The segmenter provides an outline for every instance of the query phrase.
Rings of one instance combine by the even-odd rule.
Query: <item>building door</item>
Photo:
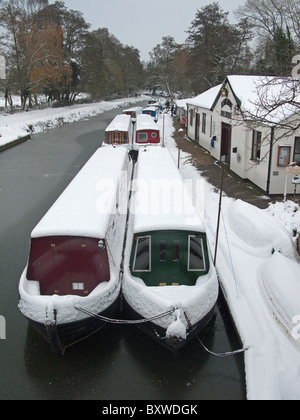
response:
[[[198,143],[200,140],[200,114],[196,113],[195,128],[195,139]]]
[[[231,153],[231,145],[232,127],[230,124],[222,123],[221,142],[221,160],[230,165]]]

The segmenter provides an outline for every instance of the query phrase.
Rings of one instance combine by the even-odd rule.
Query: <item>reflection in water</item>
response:
[[[31,398],[42,399],[85,399],[108,400],[245,400],[245,386],[243,354],[223,359],[218,359],[203,350],[196,338],[180,351],[179,356],[175,356],[167,349],[158,344],[134,326],[110,325],[88,339],[68,349],[64,358],[58,358],[53,354],[49,345],[29,326],[25,349],[25,366],[32,383]],[[201,339],[210,350],[217,352],[231,351],[240,348],[240,344],[236,336],[229,316],[223,302],[219,299],[215,322],[201,334]]]

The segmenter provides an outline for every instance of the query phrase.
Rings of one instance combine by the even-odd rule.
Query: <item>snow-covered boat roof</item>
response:
[[[118,131],[127,132],[129,129],[131,124],[132,124],[130,115],[122,114],[123,115],[118,115],[114,118],[106,129],[105,131],[107,132]]]
[[[99,148],[82,169],[60,196],[33,231],[31,235],[32,238],[55,236],[74,236],[98,238],[105,238],[109,224],[111,215],[115,211],[115,207],[120,177],[122,173],[128,154],[126,148]]]
[[[123,113],[127,112],[140,111],[142,110],[142,107],[137,106],[139,107],[134,107],[123,110]]]
[[[153,105],[143,108],[143,111],[156,111],[157,109],[157,107],[154,103]]]
[[[158,126],[156,124],[151,116],[147,114],[141,114],[137,116],[136,127],[136,129],[137,131],[142,130],[159,130]]]
[[[140,151],[137,167],[137,177],[134,189],[132,207],[134,215],[134,232],[138,233],[157,230],[178,230],[204,232],[205,228],[203,220],[198,210],[194,207],[192,198],[180,173],[177,168],[173,159],[168,149],[164,148],[150,148]]]

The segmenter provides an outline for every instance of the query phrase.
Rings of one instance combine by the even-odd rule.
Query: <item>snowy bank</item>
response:
[[[300,270],[299,257],[296,251],[294,234],[300,231],[300,208],[293,202],[271,204],[267,210],[262,210],[244,202],[224,196],[221,222],[217,263],[217,270],[223,291],[244,347],[250,347],[245,354],[245,367],[247,391],[247,399],[252,400],[300,400],[300,346],[297,340],[300,336],[300,307],[299,303],[300,285]],[[205,218],[211,247],[214,251],[219,200],[219,195],[210,184],[205,181]],[[200,172],[191,164],[190,155],[181,152],[181,172],[185,178],[201,178]],[[176,144],[172,137],[174,130],[171,118],[166,117],[165,122],[165,144],[172,152],[175,162],[177,162],[178,152]],[[228,349],[219,349],[220,353]]]
[[[136,98],[126,98],[112,101],[78,105],[74,105],[66,107],[54,108],[48,108],[41,110],[36,110],[25,112],[18,112],[14,114],[0,115],[0,147],[11,143],[32,133],[36,134],[58,126],[64,124],[82,120],[101,114],[104,112],[114,109],[128,106],[147,99],[149,97],[143,96]]]

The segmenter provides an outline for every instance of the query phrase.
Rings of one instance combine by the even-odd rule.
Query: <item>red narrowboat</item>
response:
[[[119,277],[126,223],[128,188],[131,177],[132,165],[129,160],[127,150],[123,148],[99,148],[62,194],[32,232],[28,263],[21,277],[19,285],[20,300],[19,309],[40,334],[46,339],[58,355],[63,355],[67,348],[102,328],[106,324],[102,320],[88,316],[77,308],[84,309],[103,316],[113,316],[118,308],[121,287]]]
[[[123,146],[130,150],[132,149],[133,125],[132,120],[130,115],[117,115],[108,126],[105,131],[105,138],[104,145]]]
[[[130,115],[131,118],[133,122],[136,122],[137,115],[141,114],[142,112],[142,108],[140,107],[132,107],[134,108],[127,109],[122,112],[122,114],[129,115]]]
[[[150,146],[160,146],[161,144],[160,135],[160,131],[157,125],[154,121],[150,115],[141,114],[143,115],[138,115],[136,123],[134,139],[133,149],[138,151],[141,147]]]

